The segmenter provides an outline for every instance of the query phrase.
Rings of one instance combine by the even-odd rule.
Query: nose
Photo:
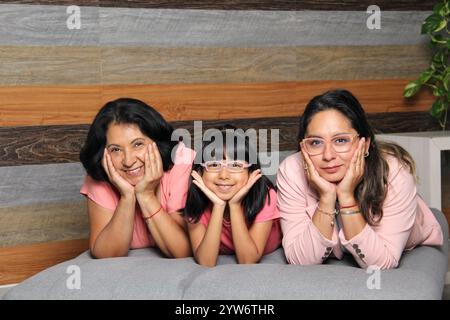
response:
[[[131,168],[134,164],[136,161],[136,155],[133,153],[135,152],[125,151],[124,152],[124,156],[122,160],[122,163],[124,167]]]
[[[328,143],[326,143],[324,147],[324,150],[323,155],[322,155],[324,160],[329,161],[335,158],[335,152],[331,145]]]
[[[226,167],[224,166],[223,166],[220,171],[219,173],[219,177],[222,179],[227,179],[229,177],[229,173]]]

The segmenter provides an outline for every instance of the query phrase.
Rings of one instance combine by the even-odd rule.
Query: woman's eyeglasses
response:
[[[241,172],[245,169],[251,166],[251,165],[245,162],[241,161],[205,161],[207,162],[201,164],[201,166],[205,168],[207,172],[220,172],[224,166],[229,172],[237,173]]]
[[[359,136],[358,134],[343,134],[345,135],[340,135],[332,138],[330,142],[332,147],[336,153],[342,153],[349,152],[355,140],[355,138]],[[328,141],[324,139],[316,137],[312,137],[310,138],[306,138],[301,141],[301,145],[309,155],[313,156],[322,154],[325,150],[326,143],[328,143]]]

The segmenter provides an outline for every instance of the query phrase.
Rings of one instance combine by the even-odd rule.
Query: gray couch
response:
[[[92,259],[87,251],[76,258],[54,266],[37,274],[11,289],[3,299],[193,299],[255,299],[274,300],[283,299],[441,299],[447,270],[448,256],[448,241],[441,247],[421,246],[403,255],[399,268],[391,270],[369,273],[357,266],[349,255],[342,260],[330,259],[324,265],[310,266],[287,265],[282,249],[265,256],[259,264],[249,265],[240,265],[235,263],[234,256],[220,256],[218,266],[211,268],[199,266],[192,258],[176,259],[163,258],[155,249],[146,249],[132,250],[127,258]],[[71,275],[67,268],[72,265],[78,266],[80,271],[80,289],[68,289],[67,281]],[[444,215],[439,211],[433,209],[444,231],[445,239],[448,239],[448,227]]]

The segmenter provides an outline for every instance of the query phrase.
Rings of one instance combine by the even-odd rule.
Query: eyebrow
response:
[[[139,138],[136,138],[129,143],[132,144],[138,140],[142,140],[145,138],[141,137],[137,137]],[[120,145],[114,144],[110,144],[106,147],[108,148],[113,146],[118,147],[120,147]]]
[[[335,134],[331,136],[334,137],[342,135],[350,135],[353,133],[347,132],[341,132],[339,133],[335,133]],[[306,135],[305,138],[319,138],[324,139],[320,136],[316,135]]]

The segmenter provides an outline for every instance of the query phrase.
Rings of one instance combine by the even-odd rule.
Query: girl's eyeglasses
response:
[[[336,153],[342,153],[349,152],[355,140],[355,138],[359,136],[358,134],[346,134],[344,135],[340,135],[332,138],[330,142],[332,147]],[[316,137],[312,137],[310,138],[306,138],[301,141],[301,145],[309,155],[313,156],[322,154],[325,150],[326,143],[328,143],[328,141],[324,139]]]
[[[237,173],[241,172],[245,169],[251,166],[251,165],[245,162],[241,161],[205,161],[207,162],[201,164],[201,166],[205,168],[207,172],[220,172],[224,166],[229,172]]]

